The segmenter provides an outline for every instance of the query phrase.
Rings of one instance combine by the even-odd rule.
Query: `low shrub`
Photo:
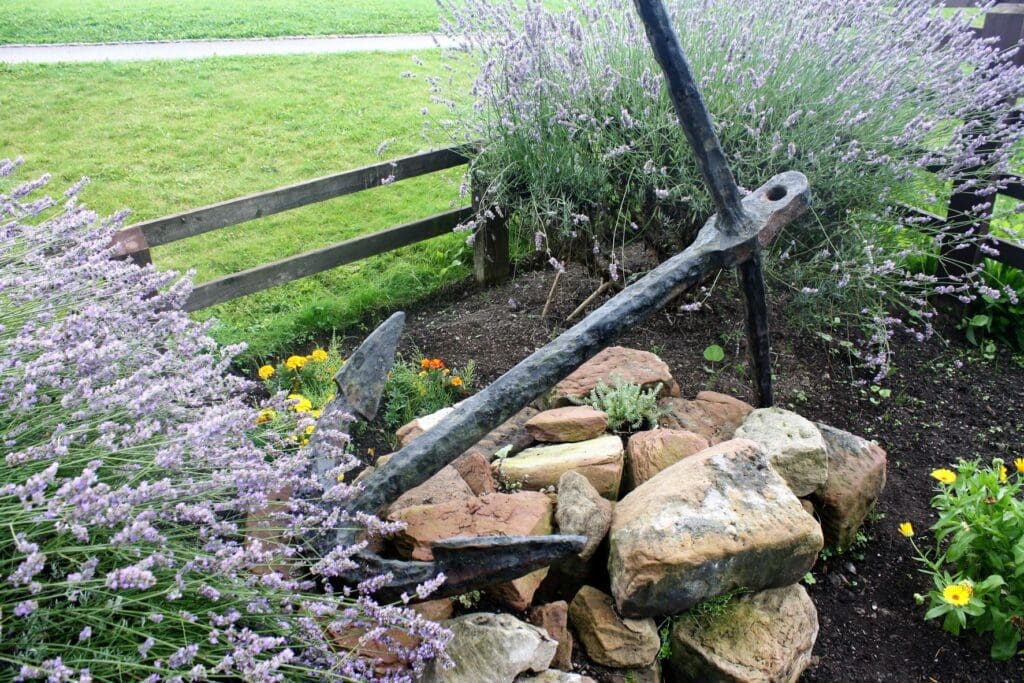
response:
[[[1024,458],[1016,458],[1012,474],[1000,459],[986,467],[977,461],[960,461],[953,470],[939,469],[931,473],[938,482],[938,491],[931,504],[940,517],[932,527],[934,546],[925,549],[914,543],[914,530],[908,521],[900,525],[901,533],[911,539],[924,572],[932,577],[933,587],[926,596],[917,596],[920,602],[929,602],[925,619],[943,619],[943,628],[956,636],[964,627],[993,636],[992,657],[1003,661],[1017,654],[1024,628],[1024,503],[1021,493],[1024,488]]]
[[[228,372],[239,347],[221,348],[180,309],[190,290],[190,280],[112,260],[111,239],[121,217],[103,220],[77,203],[78,185],[59,202],[38,193],[49,177],[16,186],[10,178],[19,162],[0,159],[0,428],[5,452],[0,481],[0,515],[6,527],[0,538],[0,667],[2,679],[63,681],[304,680],[405,680],[441,654],[449,633],[402,607],[376,604],[371,583],[346,592],[332,590],[330,579],[352,564],[353,546],[317,558],[306,542],[338,524],[384,525],[370,518],[331,517],[319,502],[322,496],[343,497],[349,493],[344,483],[322,492],[309,476],[309,453],[298,443],[314,421],[289,407],[283,392],[261,406],[248,403],[249,382]],[[332,632],[380,639],[411,666],[410,672],[386,670],[334,642]],[[266,409],[289,416],[271,429],[261,417]],[[345,453],[328,445],[341,473],[352,464]],[[418,646],[402,645],[388,629],[413,636]],[[290,500],[267,505],[290,488]],[[262,519],[266,535],[250,531]],[[335,431],[332,441],[344,444],[345,434]]]
[[[669,7],[732,169],[742,187],[756,188],[777,173],[792,169],[807,174],[814,199],[814,213],[777,236],[767,263],[775,287],[795,301],[794,311],[818,328],[858,342],[860,362],[884,377],[892,357],[887,342],[895,330],[906,330],[923,339],[932,333],[930,295],[941,288],[969,302],[979,297],[977,268],[949,283],[918,269],[921,260],[936,260],[944,238],[902,214],[901,202],[939,211],[950,189],[976,192],[978,212],[988,206],[998,185],[973,169],[1009,171],[1022,120],[1009,116],[1024,87],[1024,68],[1011,65],[1016,48],[1000,53],[988,42],[975,40],[968,15],[939,13],[931,0],[852,0],[723,1],[669,0]],[[567,257],[593,261],[617,279],[623,244],[639,236],[666,255],[686,246],[714,208],[681,130],[632,3],[627,0],[569,0],[552,5],[535,0],[442,0],[447,16],[445,31],[465,48],[452,54],[449,67],[476,73],[469,106],[447,89],[459,79],[431,77],[432,99],[449,107],[447,124],[457,140],[483,140],[471,168],[481,183],[480,200],[512,214],[521,241],[530,242],[558,269]],[[921,171],[930,165],[944,168],[936,177]]]

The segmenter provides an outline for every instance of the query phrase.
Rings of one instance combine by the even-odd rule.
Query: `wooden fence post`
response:
[[[952,237],[962,236],[969,230],[974,230],[973,238],[967,247],[946,241],[941,248],[940,275],[948,279],[956,280],[971,271],[982,258],[978,245],[989,232],[989,221],[994,210],[995,196],[982,197],[971,191],[953,193],[949,202],[944,233]],[[1017,44],[1024,35],[1024,4],[1001,3],[986,13],[984,24],[978,35],[979,39],[996,38],[995,46],[1001,51],[1007,50]],[[983,156],[995,150],[995,145],[987,143],[978,146],[978,153]],[[979,168],[974,174],[969,169],[965,177],[976,177],[982,181],[985,177]],[[1014,64],[1024,64],[1024,50],[1014,56]],[[972,211],[973,206],[989,203],[989,208],[980,211]]]
[[[473,246],[474,250],[474,277],[478,284],[489,286],[506,280],[510,276],[511,267],[509,245],[509,234],[506,214],[499,215],[492,209],[483,205],[484,190],[480,185],[478,178],[474,175],[471,180],[472,204],[475,218],[480,222],[476,230]],[[488,211],[493,215],[490,219],[484,216]]]

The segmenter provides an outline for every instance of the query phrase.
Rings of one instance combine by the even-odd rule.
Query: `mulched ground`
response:
[[[804,681],[1024,681],[1024,658],[997,664],[988,658],[988,641],[969,634],[955,639],[922,618],[925,608],[914,604],[914,592],[927,592],[928,578],[917,571],[909,543],[897,531],[898,522],[910,520],[921,537],[933,518],[928,503],[933,491],[929,471],[967,457],[1012,459],[1024,455],[1024,371],[1007,356],[984,362],[950,330],[948,343],[938,339],[922,344],[900,338],[893,341],[900,369],[890,381],[891,396],[873,403],[845,361],[812,336],[795,330],[775,305],[772,324],[777,405],[878,441],[889,453],[888,484],[876,510],[881,516],[865,529],[870,540],[859,550],[819,561],[812,571],[818,582],[808,588],[819,612],[820,631],[815,650],[816,663],[804,676]],[[500,287],[482,291],[466,286],[411,310],[404,340],[404,352],[413,358],[416,350],[458,366],[475,359],[481,387],[566,329],[565,317],[597,287],[599,280],[574,266],[561,278],[548,318],[539,317],[553,277],[551,271],[526,272]],[[622,345],[657,352],[670,366],[686,397],[709,388],[753,401],[746,374],[742,306],[730,276],[723,276],[703,310],[690,313],[660,312],[619,340]],[[725,347],[726,360],[712,369],[702,356],[706,346],[717,343]]]

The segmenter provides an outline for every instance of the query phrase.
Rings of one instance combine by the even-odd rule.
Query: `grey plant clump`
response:
[[[4,445],[4,466],[0,475],[0,600],[3,634],[0,643],[0,668],[15,680],[81,681],[290,680],[413,680],[428,661],[441,657],[450,633],[403,606],[377,605],[372,596],[377,579],[350,590],[333,590],[329,579],[352,565],[355,548],[339,548],[322,558],[303,558],[302,541],[346,522],[375,525],[370,517],[349,521],[313,503],[324,493],[341,500],[351,493],[345,483],[322,493],[310,476],[307,450],[299,443],[314,422],[279,395],[259,406],[246,399],[249,382],[227,371],[239,347],[221,348],[179,308],[190,292],[191,280],[111,259],[110,243],[122,217],[103,220],[77,202],[81,182],[56,201],[39,193],[50,177],[18,185],[11,178],[20,161],[0,160],[0,430]],[[394,652],[409,668],[380,668],[372,657],[356,657],[353,650],[371,640]],[[291,416],[283,434],[260,418],[268,409]],[[267,507],[271,497],[290,489],[291,500]],[[395,640],[395,630],[413,636],[413,648]],[[249,530],[261,520],[268,525],[258,537]],[[442,580],[419,590],[423,598]],[[376,519],[376,529],[387,532],[390,526]],[[337,452],[343,470],[348,456]]]
[[[950,294],[970,303],[980,295],[1013,298],[1013,289],[986,286],[977,267],[948,282],[935,276],[941,245],[964,246],[974,235],[969,227],[957,244],[900,211],[901,202],[937,210],[952,189],[977,193],[977,212],[991,207],[998,185],[990,172],[1009,172],[1023,123],[1012,115],[1015,100],[1024,93],[1024,68],[1011,64],[1018,47],[1000,53],[990,41],[975,40],[967,14],[943,15],[931,1],[733,0],[667,0],[728,158],[741,186],[756,188],[779,171],[796,170],[808,176],[815,201],[815,213],[776,238],[768,262],[776,289],[784,290],[813,324],[845,332],[859,342],[859,361],[883,377],[891,362],[888,341],[895,331],[904,330],[922,339],[932,334],[930,294]],[[685,245],[714,209],[662,84],[663,79],[630,0],[568,0],[552,9],[535,0],[439,0],[446,13],[444,31],[463,45],[449,54],[447,76],[428,77],[436,120],[457,140],[484,140],[472,169],[485,182],[482,201],[517,217],[512,226],[558,269],[568,257],[594,258],[617,279],[623,244],[639,235],[667,254]],[[470,75],[470,103],[453,91],[467,81],[454,75],[463,69]],[[923,170],[931,165],[943,168],[936,177]]]
[[[623,381],[621,377],[613,377],[614,387],[610,387],[601,379],[588,396],[582,399],[570,397],[573,402],[579,405],[588,405],[606,413],[608,417],[608,428],[612,431],[634,431],[645,427],[654,428],[664,412],[658,405],[658,396],[664,386],[660,383],[653,388],[643,389],[639,384]]]

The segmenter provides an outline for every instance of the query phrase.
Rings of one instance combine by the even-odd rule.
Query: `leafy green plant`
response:
[[[735,605],[735,599],[751,591],[746,588],[739,588],[715,597],[702,601],[676,619],[688,619],[696,621],[701,628],[707,628],[714,621],[732,609]]]
[[[934,535],[934,546],[925,550],[913,542],[914,531],[909,521],[900,524],[899,531],[911,540],[923,569],[933,580],[933,588],[919,600],[929,604],[925,619],[943,618],[943,628],[956,636],[964,628],[992,635],[991,657],[1000,660],[1009,659],[1017,653],[1024,628],[1024,531],[1024,503],[1021,493],[1024,488],[1024,457],[1014,461],[1016,472],[1011,476],[1001,460],[995,459],[991,466],[984,466],[978,461],[960,461],[954,470],[937,469],[930,474],[938,481],[938,493],[930,503],[940,516],[931,529]]]
[[[976,312],[963,319],[960,326],[968,340],[981,350],[983,357],[989,360],[995,357],[995,341],[1017,351],[1024,351],[1024,272],[1009,266],[992,261],[987,261],[983,271],[986,287],[978,299]]]
[[[609,417],[608,429],[615,432],[635,431],[645,426],[654,427],[664,411],[658,405],[658,397],[663,385],[660,383],[652,389],[645,390],[638,384],[624,381],[619,377],[613,377],[614,387],[609,387],[603,380],[599,381],[588,397],[581,399],[572,399],[576,404],[589,405],[606,413]]]
[[[441,358],[424,358],[414,364],[400,357],[395,363],[385,385],[383,419],[385,428],[391,433],[415,418],[427,415],[449,406],[471,394],[475,364],[471,361],[461,370],[447,367]]]

